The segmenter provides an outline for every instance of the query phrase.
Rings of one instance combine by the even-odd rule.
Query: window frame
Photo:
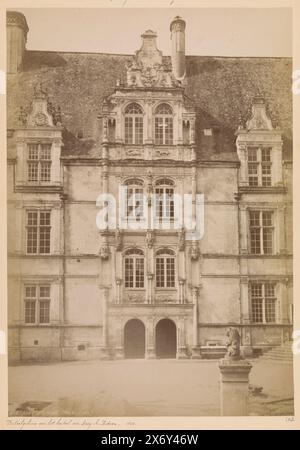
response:
[[[263,324],[261,325],[270,324],[278,324],[279,320],[278,307],[279,307],[278,296],[278,284],[274,281],[261,281],[257,280],[259,281],[254,281],[250,283],[249,287],[250,301],[250,309],[251,313],[250,315],[252,324]],[[253,312],[254,300],[261,300],[261,315],[262,321],[254,320],[255,315]],[[269,300],[273,301],[274,305],[274,320],[267,320],[267,301]],[[257,296],[253,296],[252,288],[255,286],[261,286],[261,295]],[[273,296],[266,295],[266,286],[272,286],[273,290]]]
[[[139,179],[129,179],[124,182],[123,186],[127,189],[124,191],[125,197],[125,218],[126,222],[140,223],[145,219],[147,211],[146,210],[145,194],[144,189],[144,182]],[[141,196],[142,201],[141,206],[141,215],[137,215],[137,202],[139,201],[138,197]],[[133,198],[134,206],[129,204],[129,192],[131,189],[133,192]],[[132,208],[131,212],[132,216],[129,216],[129,207]]]
[[[43,142],[27,142],[26,147],[27,152],[26,155],[27,156],[26,163],[26,179],[28,184],[39,185],[47,185],[51,183],[52,179],[52,156],[53,148],[52,142],[47,141]],[[29,179],[29,165],[36,166],[37,179]],[[43,179],[42,175],[43,171],[43,167],[49,167],[49,179]],[[37,158],[30,158],[30,153],[31,151],[30,146],[36,146],[36,152]],[[48,153],[43,154],[43,150],[48,150],[49,158],[44,155]],[[47,149],[43,149],[43,146],[47,146]]]
[[[176,272],[177,274],[176,265],[176,256],[174,251],[170,249],[166,248],[167,249],[161,249],[156,252],[155,257],[155,288],[158,290],[162,289],[163,290],[172,290],[176,289]],[[158,281],[160,277],[158,275],[158,261],[159,259],[163,260],[163,285],[158,285]],[[168,286],[168,266],[167,261],[168,259],[173,261],[172,265],[173,265],[172,271],[174,272],[171,275],[173,279],[173,282],[171,286]]]
[[[26,236],[25,241],[25,251],[26,255],[33,256],[37,255],[38,256],[51,255],[51,228],[52,230],[51,221],[51,209],[47,208],[39,209],[29,208],[25,210],[25,227],[26,231],[25,232]],[[35,237],[36,245],[36,252],[29,251],[29,229],[35,229],[36,231]],[[45,252],[41,252],[41,236],[43,236],[44,242],[49,241],[49,251]],[[49,225],[45,224],[41,225],[41,213],[49,213]],[[37,213],[37,220],[36,224],[29,224],[29,213]],[[45,230],[49,230],[47,234],[41,233],[41,229]],[[30,245],[33,246],[33,244]]]
[[[51,324],[51,283],[31,283],[27,282],[29,283],[24,284],[24,288],[23,299],[24,308],[23,321],[26,326],[34,326],[32,325],[45,326]],[[26,319],[27,305],[29,303],[34,303],[34,321],[29,323]],[[41,303],[48,303],[48,313],[49,321],[41,321],[41,313],[42,309],[41,307]],[[27,292],[26,292],[28,288],[35,288],[35,296],[27,296]],[[49,289],[49,295],[45,296],[41,295],[41,290],[45,288]]]
[[[132,102],[125,106],[124,115],[124,141],[125,145],[136,145],[141,146],[144,142],[144,111],[142,107],[138,102]],[[141,111],[139,112],[134,112],[130,113],[128,110],[134,107],[138,107],[136,109]],[[128,135],[130,135],[126,130],[131,130],[131,137],[132,142],[128,139]],[[131,119],[131,125],[129,126],[126,124],[127,120]],[[141,118],[141,125],[139,123]]]
[[[174,117],[173,108],[167,103],[161,103],[155,108],[154,115],[154,141],[155,145],[160,146],[170,146],[174,145]],[[171,133],[170,131],[171,139],[168,135],[166,129],[168,125],[167,121],[171,127]],[[159,112],[160,108],[167,107],[166,109],[170,111],[166,113]],[[157,130],[158,132],[158,127],[162,127],[162,134],[158,135]]]
[[[248,209],[248,237],[249,235],[248,242],[249,254],[255,256],[270,256],[275,255],[276,251],[276,239],[275,232],[276,228],[275,224],[276,216],[276,211],[273,209],[253,209]],[[259,229],[259,233],[260,251],[257,253],[252,250],[252,230]],[[266,229],[271,230],[272,242],[272,247],[270,252],[265,252],[265,248],[264,248],[266,240],[264,236],[264,230],[268,230]],[[271,213],[272,225],[263,225],[263,213]],[[259,212],[259,225],[251,225],[251,214]]]
[[[269,188],[273,186],[273,160],[272,158],[273,154],[273,150],[272,146],[262,145],[247,145],[247,156],[246,160],[247,164],[247,182],[249,187],[258,188]],[[252,160],[249,159],[251,149],[252,150],[256,150],[256,158]],[[250,165],[257,167],[256,174],[250,174]],[[263,158],[263,151],[269,150],[269,160]],[[257,178],[257,184],[251,184],[250,181],[251,176]],[[270,166],[270,174],[263,174],[263,169]],[[270,180],[270,183],[264,184],[264,178]]]
[[[139,249],[127,249],[124,254],[123,261],[124,259],[124,288],[127,290],[145,290],[146,285],[145,274],[145,256],[143,251]],[[137,286],[137,261],[143,261],[143,273],[142,282],[143,280],[142,286]],[[127,286],[128,274],[127,275],[126,261],[128,260],[132,261],[132,286]],[[130,277],[129,280],[130,282]]]
[[[154,215],[156,223],[162,224],[165,222],[169,222],[174,223],[175,219],[175,185],[174,181],[168,178],[163,178],[156,180],[154,188],[155,196]],[[168,194],[167,190],[172,190],[172,195]],[[158,190],[162,190],[162,193],[157,193]],[[167,211],[169,214],[167,215]],[[162,197],[162,203],[161,199]]]

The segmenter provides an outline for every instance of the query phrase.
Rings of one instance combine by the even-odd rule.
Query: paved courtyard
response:
[[[124,360],[122,361],[87,361],[13,366],[9,368],[9,415],[70,416],[92,416],[96,417],[111,416],[219,416],[219,373],[217,361],[197,360],[185,360],[181,361],[171,360]],[[293,377],[292,364],[272,363],[254,360],[250,376],[250,415],[293,415]]]

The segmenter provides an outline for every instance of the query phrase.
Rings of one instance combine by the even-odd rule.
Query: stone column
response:
[[[107,322],[107,312],[108,294],[108,290],[109,289],[106,288],[102,289],[102,338],[101,355],[101,359],[108,359],[109,356],[108,351],[108,336],[107,329],[108,331]]]
[[[114,358],[117,359],[123,359],[124,357],[124,341],[123,336],[124,330],[122,317],[115,317],[114,320],[115,320],[116,332],[115,330],[116,336],[116,345],[114,351]]]
[[[248,416],[249,385],[249,375],[252,365],[240,356],[240,336],[238,330],[235,328],[229,328],[227,331],[227,352],[224,359],[221,359],[219,363],[220,377],[220,400],[221,416]]]
[[[240,282],[240,294],[241,316],[241,323],[246,325],[242,327],[242,346],[241,348],[244,356],[252,356],[253,352],[251,344],[251,334],[250,319],[249,290],[248,281],[248,277],[242,275]]]
[[[201,357],[201,351],[200,346],[198,340],[198,303],[199,287],[193,287],[192,289],[193,311],[193,330],[192,351],[192,359],[200,359]]]
[[[281,204],[278,208],[278,234],[277,232],[278,240],[278,252],[282,254],[285,254],[287,250],[286,247],[286,237],[285,216],[285,212],[286,206]]]
[[[178,322],[177,333],[177,351],[176,358],[179,359],[184,359],[188,358],[186,351],[186,347],[185,324],[185,320],[184,318],[180,318]]]
[[[152,286],[153,282],[154,274],[152,273],[147,273],[147,285],[146,298],[146,302],[150,304],[154,303],[153,300]]]
[[[282,186],[283,184],[283,176],[282,155],[282,144],[274,144],[272,150],[272,158],[273,162],[272,167],[272,184],[275,186]]]
[[[154,338],[154,330],[155,332],[154,325],[154,320],[153,318],[149,318],[147,322],[146,331],[146,347],[145,358],[148,359],[155,359],[156,357],[155,347]]]
[[[237,151],[240,162],[241,163],[239,173],[239,185],[242,186],[247,186],[248,184],[247,164],[246,146],[245,144],[237,143]]]
[[[243,205],[240,205],[240,250],[242,254],[247,254],[248,252],[248,229],[247,210],[247,206]]]

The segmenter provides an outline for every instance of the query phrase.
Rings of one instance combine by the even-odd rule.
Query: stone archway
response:
[[[143,322],[138,319],[131,319],[125,324],[124,331],[124,354],[125,358],[130,359],[141,359],[145,358],[145,326]]]
[[[177,331],[175,323],[169,319],[162,319],[157,323],[155,332],[156,350],[156,358],[176,358],[177,348]]]

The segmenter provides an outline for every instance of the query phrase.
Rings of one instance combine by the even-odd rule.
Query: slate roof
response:
[[[288,58],[186,56],[187,74],[187,85],[185,93],[188,101],[193,101],[197,111],[196,128],[196,136],[199,158],[204,160],[215,159],[236,160],[235,134],[239,121],[239,117],[248,118],[253,97],[260,91],[264,94],[271,118],[283,132],[284,148],[284,158],[290,160],[292,156],[292,59]],[[117,79],[125,79],[125,64],[132,55],[123,55],[37,51],[26,51],[21,70],[16,74],[9,74],[7,82],[7,117],[8,129],[14,129],[18,127],[19,106],[29,107],[33,93],[34,84],[41,81],[48,92],[50,101],[56,106],[61,106],[64,130],[63,135],[64,144],[63,156],[75,155],[84,157],[97,156],[97,142],[98,116],[102,99],[113,92]],[[205,137],[202,130],[211,127],[215,129],[215,145],[209,137]],[[80,131],[84,135],[81,140],[77,136]],[[14,147],[8,142],[8,148]]]

